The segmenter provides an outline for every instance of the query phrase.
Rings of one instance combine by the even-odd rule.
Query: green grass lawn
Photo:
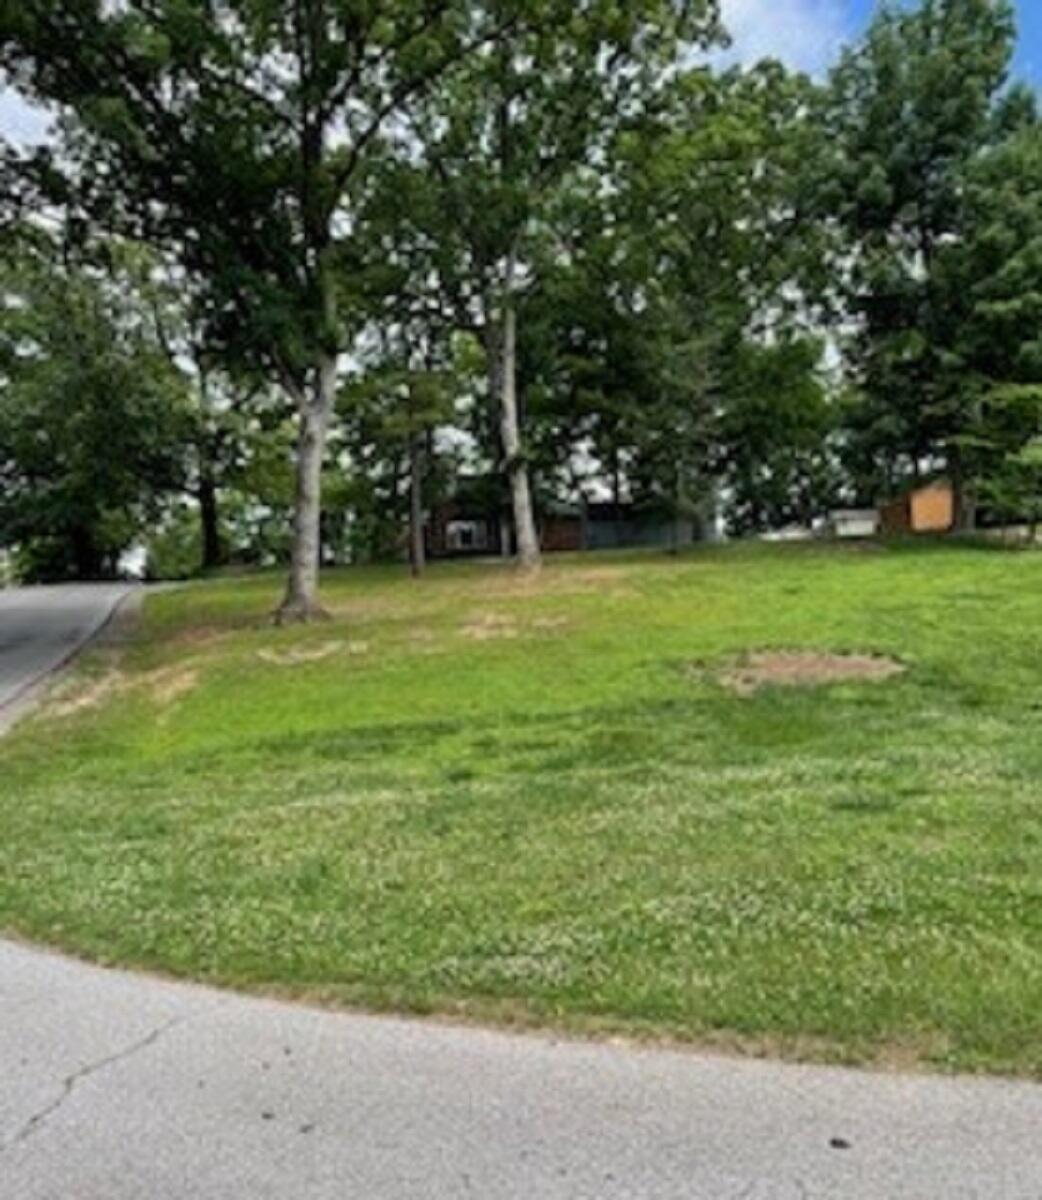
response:
[[[744,547],[700,551],[678,559],[647,555],[553,561],[535,583],[496,566],[442,566],[417,585],[396,569],[352,570],[327,578],[332,624],[280,632],[264,623],[280,586],[276,577],[214,583],[150,599],[140,640],[124,650],[97,649],[42,714],[0,747],[0,927],[106,960],[329,1002],[682,1038],[799,1056],[1042,1074],[1042,555],[929,545],[914,547]],[[906,672],[889,680],[731,693],[718,672],[744,652],[770,648],[873,653],[900,659]]]

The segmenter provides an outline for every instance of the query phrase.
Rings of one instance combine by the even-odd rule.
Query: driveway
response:
[[[1042,1087],[1011,1082],[869,1074],[511,1034],[426,1022],[329,1013],[95,967],[0,940],[0,1200],[716,1200],[1040,1200],[1042,1196]],[[61,589],[0,595],[0,679],[9,698],[65,657],[106,618],[121,591]]]
[[[109,620],[115,607],[134,589],[128,584],[78,585],[0,589],[0,732],[4,731],[23,710],[37,682],[67,661]]]

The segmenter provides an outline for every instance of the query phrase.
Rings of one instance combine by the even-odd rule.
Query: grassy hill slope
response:
[[[921,547],[743,547],[701,551],[676,559],[648,555],[557,560],[534,582],[498,566],[443,566],[417,585],[396,569],[348,570],[326,580],[332,623],[288,632],[265,624],[280,582],[266,577],[209,584],[151,598],[134,645],[96,650],[41,714],[0,747],[0,927],[101,959],[329,1002],[668,1036],[796,1055],[1042,1073],[1042,556],[929,545]],[[883,656],[904,669],[886,680],[847,678],[820,686],[732,686],[747,654],[768,650]]]

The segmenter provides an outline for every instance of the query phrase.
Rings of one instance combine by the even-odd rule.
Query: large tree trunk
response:
[[[972,481],[967,478],[962,447],[957,444],[949,448],[948,458],[949,476],[953,492],[954,522],[954,531],[962,533],[974,533],[977,527],[977,507],[975,493]]]
[[[224,549],[220,534],[219,506],[216,482],[211,462],[204,462],[201,466],[198,495],[202,540],[202,569],[207,572],[224,565]]]
[[[92,531],[85,526],[76,526],[71,532],[70,541],[75,579],[82,581],[92,581],[102,578],[104,574],[104,555],[97,545]]]
[[[528,471],[523,452],[517,394],[517,323],[516,312],[509,291],[504,305],[501,351],[500,382],[500,432],[511,492],[512,507],[517,541],[519,566],[525,570],[538,570],[541,564],[540,546],[536,530]]]
[[[425,455],[425,440],[422,433],[413,435],[410,441],[410,518],[409,523],[410,545],[410,565],[413,576],[418,577],[423,573],[426,563],[423,511],[423,490]]]
[[[318,589],[321,549],[321,477],[326,439],[334,405],[337,379],[337,356],[328,353],[320,363],[314,397],[302,393],[297,400],[299,428],[295,505],[290,573],[285,597],[274,617],[278,624],[304,623],[328,617],[318,601]]]

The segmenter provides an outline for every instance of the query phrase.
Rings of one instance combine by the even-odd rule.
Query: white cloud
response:
[[[849,33],[845,17],[850,5],[843,0],[723,0],[722,6],[724,23],[733,38],[733,46],[719,58],[722,62],[749,64],[766,57],[776,58],[791,67],[819,76],[834,61],[841,45]]]
[[[51,121],[49,114],[37,107],[29,105],[20,95],[8,87],[0,86],[0,136],[11,142],[22,145],[36,144],[46,139],[47,131]]]
[[[775,57],[791,67],[820,75],[834,60],[848,32],[843,10],[850,9],[847,0],[722,0],[724,22],[733,39],[731,49],[711,57],[716,62],[750,64],[764,57]],[[51,118],[44,110],[30,105],[12,89],[0,83],[0,135],[18,144],[35,144],[45,139]]]

